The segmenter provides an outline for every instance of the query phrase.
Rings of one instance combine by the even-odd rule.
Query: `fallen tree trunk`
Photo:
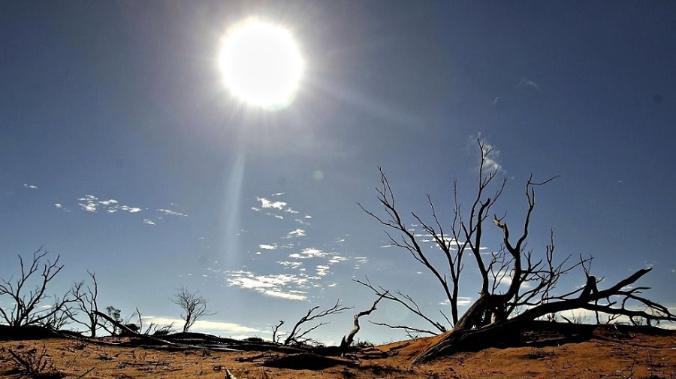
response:
[[[128,346],[152,348],[158,348],[166,350],[206,349],[216,351],[228,351],[232,352],[251,351],[274,351],[284,353],[303,353],[308,350],[295,347],[265,342],[252,342],[220,337],[199,333],[188,333],[184,332],[167,335],[162,338],[150,335],[140,333],[115,320],[103,313],[97,312],[98,315],[137,340],[116,344],[119,346]]]
[[[141,346],[149,348],[160,348],[172,350],[201,349],[205,349],[205,348],[213,350],[216,348],[221,351],[241,351],[239,350],[225,347],[205,346],[177,343],[153,336],[139,333],[116,320],[101,312],[95,311],[95,314],[111,323],[118,328],[123,331],[129,336],[131,336],[140,340],[139,343],[135,341],[130,344],[136,346]],[[142,344],[144,341],[150,343],[150,346]]]
[[[459,323],[454,330],[446,334],[440,341],[429,347],[414,358],[414,363],[424,363],[440,356],[452,354],[459,351],[478,350],[487,347],[498,347],[512,344],[519,338],[520,332],[526,328],[535,324],[537,319],[546,315],[569,310],[584,309],[614,314],[623,315],[630,318],[637,317],[649,320],[676,321],[676,317],[666,307],[637,296],[633,294],[632,290],[622,290],[650,271],[650,269],[641,269],[607,289],[593,292],[582,289],[581,294],[575,298],[564,298],[539,305],[526,310],[522,313],[510,319],[496,322],[475,329],[467,327],[465,323]],[[617,296],[640,301],[648,307],[653,313],[641,311],[626,309],[624,301],[621,308],[614,308],[609,305],[597,305],[597,300],[608,299],[613,296]],[[464,316],[476,314],[478,318],[482,311],[489,311],[480,297]],[[468,325],[477,325],[473,322]]]
[[[432,360],[440,356],[450,355],[460,351],[477,351],[489,347],[497,347],[508,346],[516,343],[524,323],[514,320],[510,320],[500,324],[492,325],[479,329],[466,329],[454,330],[448,333],[442,340],[428,348],[414,358],[414,363],[424,363]]]
[[[174,343],[157,337],[149,335],[141,334],[107,315],[98,311],[93,312],[98,316],[101,317],[115,326],[124,332],[129,336],[132,336],[143,340],[147,340],[152,342],[159,343],[167,345],[178,345]]]

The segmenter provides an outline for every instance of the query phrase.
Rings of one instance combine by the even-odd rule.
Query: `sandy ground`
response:
[[[498,378],[559,378],[563,377],[592,378],[676,378],[676,336],[658,336],[636,335],[629,339],[615,340],[596,338],[586,342],[539,348],[528,347],[497,349],[491,348],[479,352],[461,353],[423,365],[411,366],[411,359],[429,340],[422,339],[377,346],[379,350],[392,352],[389,358],[361,359],[359,367],[339,366],[319,371],[262,368],[259,363],[237,361],[238,358],[256,356],[259,352],[211,352],[203,351],[171,352],[140,348],[125,348],[83,343],[72,340],[58,339],[11,341],[0,342],[0,377],[20,377],[13,371],[8,350],[25,351],[35,348],[41,351],[44,346],[55,368],[69,377],[78,378],[190,378],[194,377],[224,378],[226,367],[238,378],[479,378],[487,377]]]

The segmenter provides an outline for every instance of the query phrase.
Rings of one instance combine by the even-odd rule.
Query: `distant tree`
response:
[[[494,148],[479,139],[480,160],[477,189],[469,208],[463,209],[458,200],[457,185],[454,189],[450,221],[442,223],[429,194],[427,199],[432,221],[427,221],[414,212],[409,213],[413,219],[408,222],[398,208],[388,179],[381,169],[378,200],[385,210],[385,216],[378,215],[361,206],[365,212],[386,227],[391,245],[403,249],[433,278],[448,301],[451,318],[441,313],[452,330],[415,359],[418,363],[468,347],[489,346],[498,342],[504,343],[514,332],[526,327],[534,320],[573,309],[583,309],[610,315],[620,315],[635,323],[657,321],[676,321],[676,316],[666,307],[639,295],[648,287],[630,287],[633,283],[649,272],[650,268],[641,269],[605,289],[598,289],[601,280],[590,273],[591,257],[572,260],[568,257],[557,263],[554,258],[555,249],[553,232],[543,254],[538,256],[526,248],[535,202],[535,189],[553,180],[535,181],[531,176],[525,184],[526,209],[520,230],[516,234],[504,216],[493,215],[492,220],[501,241],[500,246],[492,252],[484,247],[485,227],[491,211],[505,189],[506,179],[498,180],[500,172],[491,157]],[[474,261],[472,266],[479,274],[478,298],[461,314],[458,309],[461,277],[466,258]],[[445,333],[446,326],[423,313],[412,297],[397,292],[393,293],[364,281],[359,282],[385,298],[397,302],[434,327],[432,334]],[[585,276],[585,283],[576,289],[560,294],[554,294],[561,277],[579,267]],[[435,248],[429,250],[420,235],[434,243]],[[411,228],[412,222],[422,229],[418,232]],[[394,326],[411,331],[416,329],[409,326]]]
[[[85,315],[87,321],[82,321],[77,318],[74,313],[71,313],[70,317],[72,321],[85,327],[89,330],[91,337],[96,337],[97,330],[100,329],[98,311],[99,311],[98,302],[98,285],[95,273],[87,271],[90,278],[90,284],[85,287],[84,282],[78,282],[74,284],[71,290],[76,300],[76,306],[79,311]]]
[[[184,287],[183,287],[178,290],[173,299],[173,302],[181,308],[184,312],[180,317],[185,321],[182,329],[183,332],[188,332],[191,327],[200,319],[213,313],[208,312],[207,307],[207,300],[196,293],[191,291]]]
[[[30,325],[41,325],[49,327],[58,327],[63,325],[63,313],[74,300],[69,292],[60,297],[55,297],[53,304],[44,304],[47,294],[47,287],[54,278],[64,267],[59,262],[61,256],[57,255],[53,260],[47,259],[48,252],[41,248],[33,253],[30,264],[26,265],[22,257],[18,256],[20,271],[17,279],[0,279],[0,297],[10,297],[9,306],[0,308],[0,316],[5,323],[14,327],[20,327]]]

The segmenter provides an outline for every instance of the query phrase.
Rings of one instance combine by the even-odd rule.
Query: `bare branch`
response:
[[[388,300],[394,301],[424,320],[435,328],[438,332],[431,334],[446,333],[446,327],[439,322],[435,321],[430,317],[425,314],[411,296],[402,293],[398,291],[393,293],[382,288],[378,288],[369,283],[368,278],[363,281],[358,279],[354,279],[355,282],[368,288],[377,295]]]
[[[388,293],[387,291],[379,296],[373,303],[369,309],[362,311],[354,315],[353,320],[353,327],[349,334],[341,340],[340,348],[343,351],[347,350],[352,344],[355,336],[360,330],[359,318],[370,315],[375,310],[377,305]]]
[[[11,306],[7,308],[0,307],[0,316],[9,326],[20,327],[28,325],[43,325],[51,327],[53,322],[57,320],[63,321],[63,313],[68,305],[74,301],[69,292],[59,298],[55,298],[54,304],[50,306],[43,306],[44,301],[47,296],[46,291],[49,284],[64,267],[59,262],[61,257],[57,254],[53,261],[45,257],[50,253],[41,248],[33,253],[30,265],[26,266],[22,257],[18,256],[20,272],[19,276],[16,280],[8,279],[0,279],[0,297],[5,296],[9,297]],[[32,289],[25,288],[35,282]]]
[[[86,322],[84,322],[75,317],[74,313],[70,313],[70,319],[75,322],[86,327],[89,330],[91,337],[96,337],[97,331],[100,327],[99,322],[99,318],[97,314],[99,310],[98,303],[98,284],[95,273],[87,271],[90,278],[90,283],[85,289],[83,282],[74,283],[71,290],[75,300],[77,309],[84,314],[86,318]]]
[[[393,329],[400,329],[406,331],[407,333],[411,333],[413,332],[415,333],[428,334],[433,336],[439,334],[429,330],[416,328],[404,325],[394,325],[382,322],[378,322],[370,321],[369,322],[375,325],[384,326]]]
[[[299,319],[293,327],[284,342],[284,345],[299,344],[303,342],[302,338],[310,332],[326,324],[327,323],[322,322],[310,328],[303,330],[304,325],[314,320],[328,317],[337,314],[339,314],[346,310],[351,309],[350,307],[342,306],[339,299],[337,302],[331,307],[321,310],[319,306],[315,306],[309,309],[306,314]]]

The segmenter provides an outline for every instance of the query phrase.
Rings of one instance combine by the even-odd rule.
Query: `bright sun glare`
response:
[[[229,29],[224,38],[219,58],[219,64],[225,85],[232,95],[248,104],[269,110],[280,109],[289,105],[293,100],[303,75],[305,65],[298,46],[290,32],[286,29],[278,25],[255,18],[251,18],[238,23]]]

